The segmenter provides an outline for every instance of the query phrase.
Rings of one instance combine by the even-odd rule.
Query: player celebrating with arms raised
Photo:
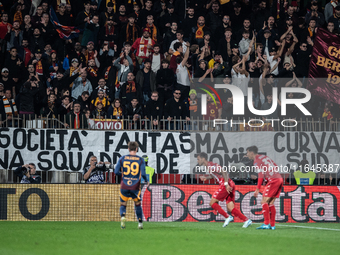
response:
[[[247,155],[249,159],[254,160],[254,165],[258,171],[258,180],[257,189],[255,190],[254,197],[257,197],[263,181],[265,179],[266,184],[263,193],[263,197],[261,202],[262,206],[262,211],[264,218],[264,223],[256,229],[271,229],[275,230],[275,222],[276,210],[274,204],[276,198],[279,198],[281,190],[282,190],[283,182],[282,176],[278,172],[278,167],[270,158],[265,155],[258,155],[258,149],[255,145],[247,148]]]
[[[205,167],[206,172],[207,176],[200,176],[200,179],[203,181],[214,178],[219,182],[219,188],[214,193],[210,202],[210,206],[215,210],[226,218],[225,222],[222,227],[226,227],[230,222],[234,220],[233,216],[235,216],[239,218],[244,221],[243,228],[246,228],[252,224],[252,221],[246,217],[237,209],[236,209],[234,205],[235,201],[235,185],[233,181],[228,178],[228,173],[223,171],[222,170],[221,166],[215,163],[207,161],[208,157],[207,153],[201,152],[197,157],[197,161],[199,165]],[[227,210],[233,215],[228,217],[228,215],[221,207],[218,203],[219,201],[223,201],[226,200]]]
[[[149,185],[145,171],[145,163],[143,158],[136,155],[139,146],[137,142],[129,142],[128,145],[129,155],[122,156],[119,160],[115,168],[115,175],[122,175],[121,182],[120,198],[121,204],[120,210],[121,220],[121,228],[124,229],[125,225],[126,218],[125,218],[127,202],[129,199],[133,199],[135,206],[135,211],[139,222],[138,227],[139,229],[143,229],[143,214],[141,206],[141,200],[140,195],[141,191],[140,188],[141,176],[147,184],[148,187]]]

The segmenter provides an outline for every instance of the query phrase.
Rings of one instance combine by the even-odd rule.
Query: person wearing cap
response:
[[[340,30],[340,5],[338,5],[335,9],[335,11],[333,15],[329,18],[329,21],[333,22],[334,24],[335,31],[336,29],[339,34]]]
[[[156,42],[152,39],[150,37],[151,30],[148,28],[144,28],[142,37],[137,39],[133,44],[131,48],[131,50],[133,53],[136,49],[136,57],[138,61],[139,64],[141,65],[144,60],[148,58],[152,54],[153,50],[153,47],[155,43]]]
[[[263,53],[269,56],[269,50],[275,47],[276,46],[274,38],[271,34],[271,31],[267,28],[260,30],[257,37],[257,41],[262,43],[264,47]]]
[[[207,27],[205,23],[205,18],[202,16],[200,16],[197,21],[197,25],[194,27],[193,27],[190,35],[189,42],[192,44],[196,44],[201,45],[204,41],[204,35],[207,31],[212,32],[209,30],[211,29]]]
[[[128,23],[122,26],[121,33],[120,31],[120,36],[121,48],[125,42],[131,42],[129,41],[135,42],[138,38],[140,36],[140,32],[141,32],[140,28],[136,23],[136,15],[133,13],[132,13],[128,15]]]
[[[156,183],[156,178],[155,169],[149,166],[148,167],[148,163],[149,159],[147,155],[143,155],[142,158],[144,159],[145,165],[145,171],[147,179],[147,180],[150,184],[155,183]],[[146,182],[142,179],[141,183],[148,183]]]
[[[35,68],[36,73],[39,75],[40,79],[44,79],[44,77],[48,77],[49,66],[46,60],[42,58],[42,51],[40,48],[36,48],[38,49],[35,49],[34,57],[29,61],[28,65],[33,64]]]
[[[91,6],[90,1],[85,1],[84,4],[84,9],[83,11],[78,13],[77,18],[76,16],[75,24],[79,29],[83,30],[85,28],[85,24],[90,21],[91,17],[91,12],[90,14],[91,8]]]
[[[324,25],[325,21],[325,19],[324,14],[318,11],[318,5],[317,1],[312,1],[310,9],[305,16],[305,22],[308,24],[311,18],[314,17],[316,18],[317,24],[318,27],[322,27]]]
[[[98,15],[94,15],[91,20],[86,23],[84,31],[81,45],[84,46],[86,46],[88,42],[92,41],[94,43],[94,47],[96,48],[98,41],[98,36],[100,28]]]
[[[113,10],[114,5],[111,1],[107,3],[106,10],[100,13],[99,18],[99,23],[102,28],[106,23],[108,18],[110,17],[114,18],[115,14],[114,9]],[[115,23],[114,25],[116,25]]]

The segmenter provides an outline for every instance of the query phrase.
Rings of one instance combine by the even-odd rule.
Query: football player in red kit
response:
[[[243,228],[249,227],[253,222],[245,216],[237,209],[236,209],[234,205],[235,201],[235,185],[233,181],[228,178],[228,174],[226,171],[222,171],[222,167],[215,163],[207,161],[208,155],[202,151],[197,157],[198,164],[202,167],[203,165],[206,175],[199,177],[203,181],[214,178],[219,182],[219,188],[214,193],[210,202],[210,206],[215,210],[226,218],[225,222],[222,227],[226,227],[234,219],[233,216],[237,217],[244,221]],[[227,209],[231,214],[230,216],[224,211],[218,203],[220,201],[224,201],[226,199]]]
[[[276,210],[274,204],[276,198],[279,198],[283,185],[283,180],[282,176],[278,172],[278,168],[276,164],[270,158],[265,155],[258,154],[258,149],[255,145],[247,148],[247,154],[248,158],[254,160],[254,165],[257,169],[258,173],[258,182],[257,187],[254,194],[254,197],[257,197],[262,184],[264,179],[266,184],[263,193],[263,197],[261,202],[262,206],[262,211],[264,218],[264,224],[256,229],[275,229],[275,222]]]

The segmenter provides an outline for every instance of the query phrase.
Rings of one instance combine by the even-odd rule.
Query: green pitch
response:
[[[123,255],[154,254],[161,255],[168,254],[183,255],[200,254],[218,255],[259,254],[263,255],[272,254],[297,254],[301,255],[324,254],[340,254],[340,224],[335,223],[301,224],[277,224],[277,230],[255,230],[260,224],[255,224],[244,230],[241,223],[232,223],[225,228],[221,228],[223,223],[184,223],[180,222],[158,223],[144,222],[144,230],[137,230],[137,222],[126,222],[126,229],[120,230],[120,222],[0,222],[0,255],[29,255],[33,254],[42,255],[79,255],[116,254]]]

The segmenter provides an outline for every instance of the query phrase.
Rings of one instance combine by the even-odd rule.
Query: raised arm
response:
[[[182,66],[185,66],[188,60],[189,56],[189,51],[190,53],[189,46],[190,48],[190,43],[187,42],[186,44],[187,48],[186,53],[185,51],[184,57],[181,63]]]

